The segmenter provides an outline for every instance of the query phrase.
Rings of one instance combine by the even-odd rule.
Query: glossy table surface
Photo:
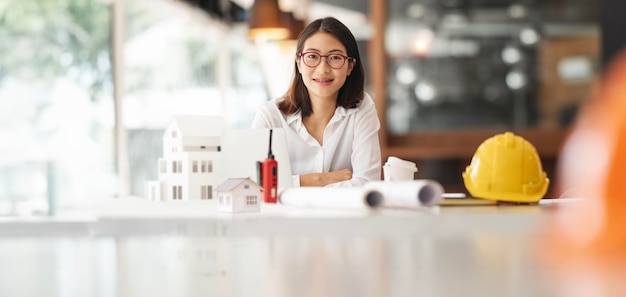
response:
[[[539,236],[555,207],[564,207],[559,202],[536,205],[444,206],[413,210],[402,209],[364,210],[313,209],[263,204],[260,213],[236,214],[217,213],[215,205],[200,202],[160,203],[129,199],[112,201],[64,210],[54,217],[0,217],[0,296],[346,296],[597,296],[598,289],[585,285],[585,275],[575,276],[565,283],[555,277],[537,258]]]

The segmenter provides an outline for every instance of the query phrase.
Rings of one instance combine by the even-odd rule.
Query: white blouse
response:
[[[381,168],[381,154],[378,134],[380,124],[375,105],[371,97],[365,92],[365,97],[357,108],[348,109],[341,107],[337,107],[334,114],[326,128],[323,137],[322,147],[317,140],[309,134],[303,123],[300,111],[290,115],[283,115],[276,105],[279,99],[267,102],[260,106],[252,123],[252,128],[283,128],[286,135],[294,185],[300,187],[300,174],[319,173],[348,169],[353,172],[352,179],[328,185],[346,187],[361,186],[369,181],[380,180]]]

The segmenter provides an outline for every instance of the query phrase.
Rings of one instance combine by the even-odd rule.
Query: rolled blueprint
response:
[[[361,209],[374,208],[381,206],[384,199],[383,194],[377,190],[373,189],[367,189],[362,187],[356,188],[337,188],[315,187],[295,187],[283,190],[279,195],[279,199],[280,203],[286,205],[310,207],[339,208]]]
[[[443,199],[444,188],[439,183],[433,180],[421,179],[423,180],[399,181],[376,181],[367,183],[363,188],[380,191],[384,196],[383,206],[388,207],[407,207],[411,208],[418,207],[439,205]]]

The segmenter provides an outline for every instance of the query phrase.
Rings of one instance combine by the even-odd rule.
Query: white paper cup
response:
[[[384,181],[401,181],[414,180],[414,174],[418,171],[415,163],[397,158],[392,156],[393,157],[389,157],[383,168]]]

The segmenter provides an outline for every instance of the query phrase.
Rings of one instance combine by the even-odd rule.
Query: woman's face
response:
[[[298,70],[301,74],[304,83],[312,100],[323,99],[337,100],[339,90],[343,85],[350,74],[354,66],[354,60],[347,60],[338,69],[339,61],[343,59],[341,56],[347,56],[346,50],[342,43],[332,35],[324,32],[319,32],[310,36],[305,42],[302,51],[306,55],[297,58],[297,62]],[[312,65],[316,63],[316,58],[320,63],[316,66],[307,66],[307,64]],[[328,63],[334,64],[334,68]],[[320,57],[329,55],[331,57]]]

